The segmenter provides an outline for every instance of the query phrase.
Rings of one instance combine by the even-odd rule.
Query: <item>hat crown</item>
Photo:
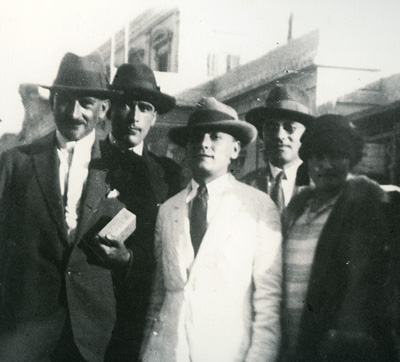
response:
[[[196,124],[205,123],[213,123],[224,120],[238,120],[238,116],[235,110],[231,107],[217,100],[213,97],[203,97],[196,105],[193,113],[189,116],[188,126],[192,126]]]
[[[85,57],[81,57],[72,53],[66,53],[61,61],[57,76],[52,86],[63,87],[70,87],[75,89],[73,90],[91,90],[95,89],[102,90],[107,90],[109,82],[105,64],[100,54],[96,52]]]
[[[193,112],[190,116],[187,125],[173,128],[169,132],[169,138],[175,143],[181,146],[185,146],[188,141],[188,136],[191,132],[196,130],[206,132],[216,131],[219,132],[223,132],[231,135],[241,142],[243,148],[244,147],[253,141],[254,141],[257,135],[257,131],[254,126],[246,122],[239,120],[237,113],[232,107],[220,102],[213,97],[203,97],[196,105]]]
[[[159,91],[160,89],[157,85],[154,73],[151,68],[144,64],[130,64],[126,63],[121,65],[118,69],[114,78],[113,82],[111,86],[112,89],[126,91],[126,90],[143,89],[154,91]]]
[[[309,98],[306,92],[293,85],[282,85],[278,84],[273,87],[269,93],[266,99],[265,106],[272,109],[279,109],[300,112],[311,116],[311,112],[309,104]]]

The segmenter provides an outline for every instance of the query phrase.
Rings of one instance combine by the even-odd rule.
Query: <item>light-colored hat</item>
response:
[[[186,146],[189,133],[193,130],[218,131],[227,133],[233,136],[241,142],[242,147],[244,147],[255,140],[257,133],[256,127],[244,121],[238,119],[237,112],[231,107],[218,101],[213,97],[204,97],[197,103],[194,111],[190,116],[186,126],[172,128],[169,132],[168,136],[173,142],[180,146]]]
[[[306,92],[298,88],[297,86],[288,84],[276,84],[269,93],[264,107],[260,107],[254,108],[247,112],[245,120],[257,127],[260,135],[261,135],[263,122],[264,123],[274,118],[284,118],[301,123],[307,127],[308,125],[314,118],[311,113],[308,96]]]

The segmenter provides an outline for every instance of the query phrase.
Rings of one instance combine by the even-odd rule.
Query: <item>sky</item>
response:
[[[400,8],[400,0],[226,0],[149,0],[145,1],[131,0],[3,0],[0,5],[1,20],[0,25],[0,120],[0,135],[6,132],[20,132],[24,112],[18,92],[19,83],[28,83],[51,84],[55,78],[60,60],[66,52],[71,51],[80,55],[85,55],[106,41],[111,35],[149,7],[162,7],[179,5],[179,1],[200,5],[210,1],[214,7],[213,16],[232,24],[232,28],[239,28],[244,25],[235,22],[235,11],[247,10],[251,23],[251,11],[265,14],[265,21],[269,28],[268,34],[260,34],[260,39],[268,38],[272,50],[275,38],[282,39],[282,32],[287,31],[287,19],[292,11],[294,18],[293,32],[295,37],[317,28],[326,28],[328,36],[332,39],[329,56],[342,58],[359,63],[365,61],[370,65],[383,69],[388,73],[400,72],[400,41],[397,36],[400,32],[400,23],[397,19]],[[345,47],[349,48],[348,52],[338,51]],[[352,52],[355,46],[358,52]]]

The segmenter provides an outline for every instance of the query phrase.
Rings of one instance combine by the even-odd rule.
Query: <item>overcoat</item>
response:
[[[1,297],[0,354],[4,360],[27,361],[47,361],[58,342],[63,328],[68,325],[75,343],[83,357],[89,361],[103,361],[115,327],[117,298],[120,290],[130,290],[143,284],[143,279],[150,278],[154,265],[152,254],[151,238],[131,237],[127,242],[133,256],[130,266],[121,273],[112,272],[106,262],[99,257],[91,243],[95,234],[114,217],[122,207],[129,207],[124,196],[126,190],[112,191],[118,187],[114,185],[111,167],[115,163],[107,146],[96,141],[93,147],[85,193],[82,197],[80,215],[76,237],[72,242],[68,240],[59,181],[59,163],[54,132],[29,145],[23,146],[4,153],[0,161],[0,263]],[[147,222],[144,232],[139,215],[137,234],[146,234],[151,227]],[[156,211],[157,202],[152,209]]]
[[[266,194],[239,182],[231,176],[215,214],[210,222],[195,260],[190,237],[187,197],[191,185],[161,206],[156,227],[156,250],[157,268],[149,319],[148,340],[144,354],[144,361],[149,362],[165,361],[194,362],[275,361],[280,338],[280,323],[279,310],[281,298],[281,238],[279,214],[273,202]]]
[[[390,243],[388,221],[386,216],[387,196],[378,184],[364,176],[356,176],[349,179],[335,204],[319,238],[314,257],[300,328],[296,357],[296,361],[394,361],[392,345],[393,319],[392,309],[393,299],[393,284],[390,277],[389,269]],[[304,211],[307,204],[313,197],[314,191],[311,187],[295,196],[283,214],[283,224],[284,234],[288,235],[293,224]],[[283,354],[285,347],[285,329],[284,327],[282,348]],[[283,257],[285,258],[285,236]]]

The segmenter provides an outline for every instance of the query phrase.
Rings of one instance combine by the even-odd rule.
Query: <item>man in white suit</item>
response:
[[[190,117],[186,127],[176,127],[170,131],[169,136],[172,141],[187,148],[189,165],[192,171],[193,178],[188,187],[162,205],[157,219],[155,248],[157,261],[156,279],[153,291],[143,360],[147,362],[240,362],[275,361],[280,341],[280,323],[279,312],[281,297],[281,238],[279,213],[268,195],[236,180],[229,172],[230,163],[239,156],[240,148],[244,147],[255,139],[257,131],[251,124],[239,120],[235,110],[213,98],[203,98]]]

